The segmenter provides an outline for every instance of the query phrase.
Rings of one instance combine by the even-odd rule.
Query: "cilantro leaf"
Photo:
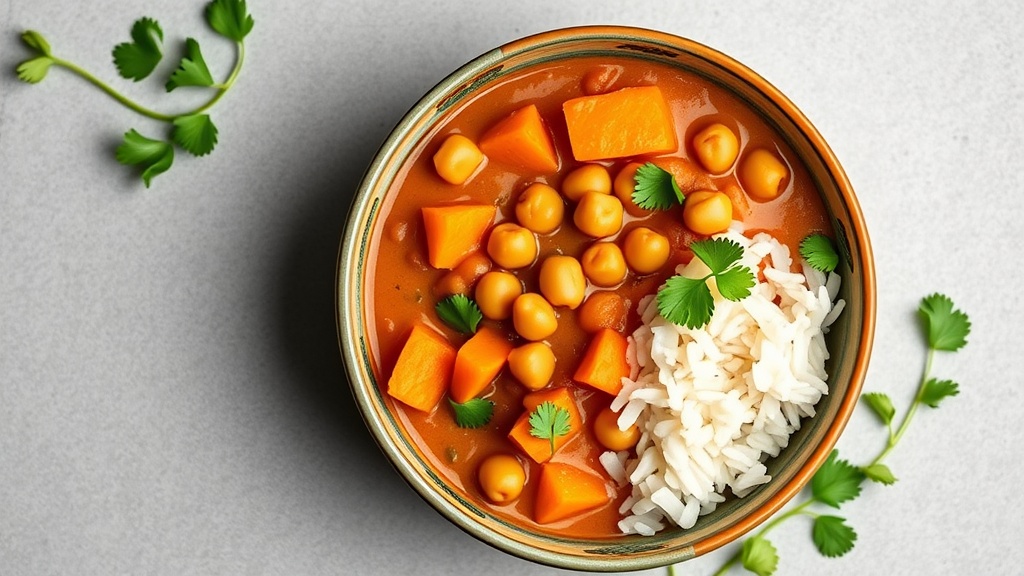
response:
[[[892,421],[895,415],[895,409],[890,398],[885,393],[872,392],[862,394],[861,398],[873,411],[876,414],[883,424],[888,426]]]
[[[645,209],[666,210],[677,204],[682,204],[685,198],[682,192],[671,173],[650,162],[648,162],[637,169],[634,177],[635,185],[632,197],[634,202],[641,208]]]
[[[779,559],[776,548],[766,538],[759,536],[753,536],[744,541],[741,554],[741,561],[744,568],[758,576],[770,576],[776,571]]]
[[[16,72],[19,79],[25,82],[33,84],[41,82],[45,77],[50,67],[53,63],[53,59],[48,56],[40,56],[35,58],[25,61],[18,65]]]
[[[122,77],[139,81],[147,77],[155,68],[160,61],[162,56],[160,44],[163,40],[163,33],[158,23],[150,18],[141,18],[134,23],[131,32],[133,42],[119,44],[113,50],[114,63]]]
[[[449,399],[449,403],[454,411],[456,423],[460,428],[479,428],[489,423],[493,414],[494,404],[491,400],[475,398],[461,404]]]
[[[173,72],[165,86],[166,90],[170,92],[176,88],[183,86],[191,86],[208,87],[213,85],[214,81],[201,52],[198,42],[192,38],[186,38],[186,53],[182,58],[178,68]]]
[[[475,302],[463,294],[455,294],[440,301],[435,307],[436,314],[447,324],[456,330],[464,334],[474,334],[483,316]]]
[[[750,295],[750,289],[755,285],[755,278],[748,268],[744,266],[733,266],[722,272],[716,276],[716,285],[721,295],[725,298],[732,301],[738,301]]]
[[[693,242],[689,246],[696,256],[710,268],[713,274],[720,274],[743,257],[743,248],[734,240],[720,237]]]
[[[877,463],[862,469],[868,479],[886,485],[892,485],[898,480],[886,464]]]
[[[218,131],[208,114],[193,114],[175,118],[173,122],[174,128],[172,135],[174,142],[195,156],[204,156],[213,150],[217,142]]]
[[[690,247],[696,257],[706,264],[711,271],[706,277],[697,279],[676,275],[668,279],[656,295],[659,313],[670,322],[693,329],[700,328],[710,320],[714,309],[714,299],[705,281],[714,276],[720,294],[729,300],[738,301],[750,294],[750,288],[755,285],[755,279],[752,272],[745,266],[737,264],[743,254],[743,248],[735,241],[725,238],[715,238],[693,242]]]
[[[246,35],[252,30],[254,23],[252,16],[248,14],[245,0],[214,0],[207,6],[206,15],[209,25],[218,33],[236,42],[242,42]]]
[[[48,42],[39,32],[32,30],[27,30],[21,34],[21,38],[25,45],[41,54],[45,56],[51,56],[51,48]]]
[[[928,342],[929,347],[935,350],[950,351],[955,351],[964,346],[971,327],[970,322],[966,314],[953,308],[953,303],[947,296],[937,293],[923,298],[919,308],[919,313],[926,325]]]
[[[919,401],[933,408],[937,408],[940,402],[947,397],[959,395],[959,387],[956,382],[949,380],[938,380],[933,378],[928,380],[922,389],[919,396]]]
[[[817,233],[808,236],[803,239],[799,246],[799,252],[811,267],[823,272],[830,272],[834,270],[838,264],[839,257],[834,248],[831,240],[823,234]]]
[[[844,555],[852,549],[857,536],[854,530],[846,524],[844,519],[839,516],[817,516],[814,522],[812,534],[813,541],[821,554],[827,557],[836,557]]]
[[[713,312],[714,302],[713,297],[705,279],[694,279],[678,275],[669,278],[658,292],[656,297],[659,313],[670,322],[693,329],[701,327],[709,321]]]
[[[861,484],[864,479],[864,473],[847,461],[838,459],[838,450],[833,450],[825,462],[813,477],[811,482],[812,494],[815,499],[832,507],[839,508],[841,503],[855,498],[861,493]]]
[[[567,409],[561,407],[550,401],[544,401],[527,417],[530,425],[530,435],[542,439],[548,439],[550,443],[551,454],[554,455],[555,449],[554,442],[557,437],[565,436],[571,431],[570,414]]]
[[[142,178],[147,189],[154,177],[168,170],[173,163],[174,153],[171,143],[164,141],[151,139],[141,135],[136,130],[132,129],[124,135],[124,142],[116,148],[115,156],[119,163],[127,165],[139,165],[143,167]]]

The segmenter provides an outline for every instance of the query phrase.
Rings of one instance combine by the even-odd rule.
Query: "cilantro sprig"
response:
[[[494,402],[486,399],[479,398],[475,398],[463,403],[458,403],[453,400],[449,399],[449,403],[453,410],[455,417],[456,424],[460,427],[473,429],[482,427],[489,423],[493,415],[494,406]]]
[[[475,333],[479,324],[484,317],[478,306],[473,300],[462,294],[455,294],[442,300],[434,307],[439,318],[454,329],[464,334],[471,334]]]
[[[244,61],[245,49],[244,39],[253,28],[254,20],[248,13],[245,0],[212,0],[205,8],[206,20],[212,29],[235,44],[236,54],[235,63],[223,82],[216,83],[197,41],[191,37],[185,40],[184,55],[164,86],[168,93],[183,86],[213,90],[207,101],[191,110],[175,113],[163,113],[139,104],[80,66],[54,54],[48,41],[37,31],[27,30],[21,36],[23,42],[33,53],[33,57],[21,62],[15,70],[22,81],[33,84],[41,82],[53,66],[65,69],[89,82],[126,107],[143,116],[167,124],[169,129],[166,138],[155,138],[143,135],[135,129],[127,130],[114,155],[120,164],[137,166],[146,187],[150,186],[153,178],[169,169],[173,163],[175,145],[196,156],[205,156],[217,146],[218,130],[207,112],[228,92],[238,78]],[[113,63],[121,77],[138,82],[150,76],[163,58],[164,31],[155,19],[144,17],[134,23],[130,32],[130,41],[117,44],[112,51]]]
[[[737,302],[748,296],[755,283],[754,275],[749,268],[738,263],[743,254],[743,248],[735,241],[725,238],[715,238],[694,242],[689,246],[694,253],[711,271],[702,278],[691,278],[677,274],[666,281],[665,285],[660,288],[656,296],[659,313],[670,322],[693,329],[702,327],[710,320],[714,309],[714,299],[706,280],[715,278],[718,291],[724,298]]]
[[[531,436],[549,440],[550,444],[551,455],[555,454],[555,439],[570,433],[571,429],[570,414],[568,410],[550,401],[545,401],[536,407],[534,411],[530,413],[528,420]]]
[[[842,516],[818,512],[815,507],[826,506],[836,509],[859,496],[865,479],[888,486],[898,481],[891,469],[883,462],[903,437],[918,408],[922,405],[937,408],[943,400],[959,393],[959,384],[950,380],[940,380],[931,376],[932,362],[936,351],[956,352],[966,345],[971,326],[968,316],[955,308],[951,300],[943,294],[932,294],[922,299],[918,311],[927,345],[925,365],[914,399],[902,417],[898,426],[894,428],[897,411],[890,397],[882,392],[869,392],[862,394],[861,399],[888,430],[886,445],[874,459],[860,467],[838,457],[838,451],[834,450],[812,479],[808,498],[768,522],[758,531],[745,539],[740,547],[716,572],[716,576],[724,575],[738,563],[746,570],[759,576],[769,576],[775,573],[779,563],[778,551],[766,537],[770,531],[790,518],[805,516],[812,519],[812,540],[819,553],[827,557],[840,557],[854,548],[857,533]],[[669,575],[674,573],[669,565]]]
[[[650,162],[638,167],[634,176],[635,187],[632,196],[634,203],[641,208],[651,210],[666,210],[676,205],[681,205],[686,198],[671,173]]]

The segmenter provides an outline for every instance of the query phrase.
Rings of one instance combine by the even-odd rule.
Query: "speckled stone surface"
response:
[[[843,511],[859,535],[855,549],[841,559],[822,559],[811,544],[808,521],[796,520],[771,533],[782,559],[778,574],[1016,574],[1024,564],[1024,494],[1012,479],[1024,473],[1020,458],[1024,270],[1019,254],[1024,204],[1021,152],[1024,147],[1024,4],[1003,3],[633,2],[523,0],[503,5],[463,1],[249,2],[256,20],[240,82],[212,112],[220,130],[219,148],[206,158],[180,157],[148,190],[113,159],[113,148],[128,128],[159,134],[160,125],[134,115],[76,77],[56,68],[38,87],[19,83],[12,69],[29,54],[17,38],[23,28],[38,29],[63,54],[156,108],[184,109],[202,100],[195,92],[164,95],[161,83],[117,81],[109,53],[143,14],[160,20],[169,47],[195,35],[215,76],[224,75],[233,51],[203,25],[203,2],[2,0],[0,15],[0,574],[436,574],[472,576],[563,573],[492,550],[447,523],[408,488],[379,453],[354,409],[334,337],[333,290],[335,255],[353,190],[380,141],[419,96],[456,67],[505,41],[556,27],[600,23],[644,26],[696,39],[751,66],[790,97],[828,139],[859,195],[875,248],[879,289],[876,346],[865,390],[889,392],[901,409],[909,401],[924,361],[914,311],[922,295],[944,291],[972,316],[974,330],[966,350],[935,359],[935,375],[960,381],[962,393],[938,410],[923,410],[888,462],[900,480],[894,487],[871,486]],[[884,441],[884,430],[862,408],[838,443],[841,454],[859,462],[873,456]],[[735,549],[731,547],[679,566],[676,574],[711,575]]]

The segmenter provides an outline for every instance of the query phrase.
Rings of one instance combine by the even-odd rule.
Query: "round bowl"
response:
[[[340,346],[354,398],[369,430],[388,459],[414,490],[441,514],[473,536],[501,550],[543,564],[587,571],[626,571],[662,566],[704,554],[735,540],[767,519],[801,490],[830,453],[856,405],[869,361],[875,322],[875,281],[872,255],[865,223],[854,192],[837,159],[816,129],[789,99],[756,73],[726,55],[691,40],[645,29],[602,26],[555,30],[511,42],[474,59],[440,82],[403,117],[373,159],[355,196],[340,247],[337,277],[337,318]],[[580,539],[543,533],[498,517],[444,480],[405,431],[383,392],[381,370],[375,363],[368,325],[373,298],[366,298],[368,272],[374,266],[373,240],[389,195],[410,154],[451,109],[510,74],[532,64],[603,55],[629,58],[639,65],[649,62],[664,63],[697,75],[731,92],[771,126],[805,165],[831,219],[841,257],[837,272],[843,277],[840,295],[847,305],[827,337],[831,357],[827,364],[829,393],[817,404],[817,415],[805,422],[779,456],[767,462],[772,481],[744,498],[730,498],[688,530],[670,528],[648,537],[634,535],[596,539]]]

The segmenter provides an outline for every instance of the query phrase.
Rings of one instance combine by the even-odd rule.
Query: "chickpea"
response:
[[[615,234],[621,229],[623,217],[623,207],[621,201],[615,196],[593,192],[586,192],[576,206],[573,217],[576,227],[585,234],[595,238],[607,237]]]
[[[535,293],[524,293],[516,298],[513,303],[511,316],[515,330],[523,338],[532,341],[540,341],[552,335],[557,328],[557,318],[551,305],[542,295]]]
[[[594,242],[583,254],[581,258],[581,264],[585,275],[595,286],[608,287],[616,286],[624,280],[627,272],[625,260],[621,249],[615,244],[611,242]]]
[[[635,217],[642,217],[650,214],[650,211],[640,207],[634,202],[632,196],[636,185],[635,178],[636,172],[643,164],[639,162],[630,162],[623,167],[617,174],[613,183],[613,190],[616,197],[618,197],[626,212]]]
[[[564,203],[562,198],[555,189],[545,184],[537,182],[530,185],[521,193],[515,207],[516,217],[520,225],[536,233],[547,234],[556,230],[561,224],[564,214]]]
[[[727,195],[721,192],[703,190],[691,193],[686,198],[683,210],[683,220],[685,225],[693,231],[699,234],[709,235],[725,231],[729,226],[732,220],[732,204]]]
[[[571,309],[577,308],[585,297],[586,282],[580,262],[574,257],[562,255],[553,255],[546,258],[540,266],[539,279],[539,286],[541,294],[554,306],[565,306]]]
[[[670,244],[667,237],[647,227],[638,227],[630,231],[626,236],[623,242],[623,251],[626,262],[633,271],[639,274],[648,274],[659,270],[668,260],[670,253]]]
[[[475,291],[475,300],[482,314],[487,318],[494,320],[504,320],[511,316],[513,303],[523,292],[522,284],[514,274],[504,271],[489,271],[478,280]]]
[[[602,194],[610,194],[612,189],[611,177],[604,166],[597,164],[585,164],[568,173],[562,183],[561,189],[564,196],[571,201],[578,202],[586,192],[596,192]]]
[[[603,328],[609,328],[622,332],[626,327],[627,305],[622,296],[613,291],[597,291],[588,296],[577,312],[577,320],[581,328],[588,333],[594,333]]]
[[[619,414],[606,407],[600,411],[594,421],[593,428],[594,434],[601,445],[610,450],[617,451],[626,450],[635,446],[641,436],[641,432],[635,424],[630,426],[624,431],[619,428],[617,421]]]
[[[720,123],[714,123],[697,132],[691,141],[698,160],[705,169],[712,174],[722,174],[728,171],[738,157],[739,145],[738,140],[734,132],[728,127]]]
[[[433,157],[433,162],[438,175],[449,183],[458,185],[464,183],[476,170],[479,165],[483,162],[484,156],[475,143],[465,136],[460,134],[452,134],[446,138]]]
[[[538,249],[537,240],[533,232],[515,223],[506,222],[498,225],[493,228],[487,242],[487,251],[492,260],[499,266],[506,269],[516,269],[526,267],[533,263],[537,256]]]
[[[748,195],[757,200],[768,201],[778,197],[784,190],[789,174],[787,166],[773,153],[765,149],[756,149],[744,156],[740,163],[737,174],[741,184]]]
[[[556,361],[556,357],[550,346],[542,342],[530,342],[512,350],[507,359],[509,370],[516,379],[527,388],[534,391],[542,389],[550,382],[554,372]]]
[[[526,479],[525,469],[517,458],[508,454],[495,454],[483,459],[477,471],[478,482],[483,493],[490,501],[496,504],[504,504],[514,501],[522,492]]]
[[[440,278],[434,287],[434,294],[441,298],[455,294],[468,294],[474,284],[481,276],[489,271],[492,265],[491,260],[481,252],[474,252]]]

